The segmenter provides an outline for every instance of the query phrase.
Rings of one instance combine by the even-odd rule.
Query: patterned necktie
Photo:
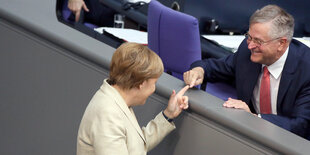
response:
[[[263,74],[261,82],[260,91],[260,113],[263,114],[271,114],[271,103],[270,86],[270,74],[267,68],[267,66],[266,65],[263,69]]]

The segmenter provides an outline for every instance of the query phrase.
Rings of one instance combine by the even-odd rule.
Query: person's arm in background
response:
[[[239,54],[238,52],[233,55],[230,55],[226,57],[218,59],[206,59],[197,61],[192,64],[189,71],[185,72],[183,75],[184,82],[189,85],[190,85],[190,88],[197,85],[202,84],[205,78],[208,82],[211,81],[215,81],[219,79],[224,80],[222,81],[228,80],[232,80],[228,78],[234,78],[235,71],[234,70],[236,56]],[[228,98],[228,100],[224,102],[223,106],[227,108],[231,108],[242,109],[250,113],[251,113],[249,106],[244,102],[241,100],[230,98]]]
[[[234,71],[234,56],[233,54],[219,59],[209,58],[210,59],[199,60],[191,64],[190,69],[191,67],[191,69],[183,74],[183,78],[185,83],[191,86],[190,87],[190,88],[203,83],[204,79],[205,80],[209,82],[216,82],[233,81],[235,72]]]
[[[68,0],[68,7],[72,12],[75,16],[75,20],[76,22],[79,21],[81,11],[82,7],[85,11],[89,12],[89,10],[86,5],[84,1],[82,0]]]

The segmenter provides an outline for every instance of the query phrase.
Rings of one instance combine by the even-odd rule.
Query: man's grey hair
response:
[[[271,22],[271,28],[269,32],[269,36],[274,39],[280,37],[287,37],[289,43],[292,39],[294,32],[294,20],[293,16],[288,13],[283,9],[276,5],[268,5],[258,10],[251,16],[250,21],[250,26],[251,24],[260,23],[264,23]]]

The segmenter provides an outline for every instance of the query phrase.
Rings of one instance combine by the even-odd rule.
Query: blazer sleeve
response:
[[[295,101],[294,106],[287,106],[287,108],[293,109],[292,113],[285,117],[285,113],[276,115],[270,114],[261,114],[262,118],[279,126],[300,136],[305,138],[309,138],[309,134],[310,124],[309,125],[310,119],[310,86],[308,83],[308,86],[303,89],[299,93],[298,97]]]
[[[173,130],[176,128],[174,123],[172,122],[168,122],[164,117],[161,111],[157,116],[146,125],[146,127],[142,127],[142,130],[144,135],[146,139],[147,150],[149,151],[159,144],[167,134],[168,134]]]

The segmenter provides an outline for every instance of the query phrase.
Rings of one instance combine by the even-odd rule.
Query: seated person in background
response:
[[[84,22],[88,22],[96,25],[99,26],[113,27],[115,11],[108,7],[100,3],[99,0],[84,0],[86,1],[80,0],[68,0],[68,7],[72,12],[75,16],[75,20],[76,22],[79,21],[80,15],[82,9],[85,11],[84,16]]]
[[[210,82],[217,81],[227,81],[234,80],[236,86],[238,99],[229,98],[223,105],[224,107],[241,109],[254,114],[283,128],[310,140],[310,60],[310,49],[299,41],[292,39],[294,28],[294,18],[281,8],[275,5],[268,5],[258,10],[250,17],[250,26],[245,39],[240,45],[238,50],[235,54],[219,59],[208,59],[195,62],[191,65],[191,70],[184,73],[184,82],[192,87],[201,83],[205,80]]]
[[[86,109],[79,128],[77,142],[77,155],[91,155],[95,154],[108,155],[125,155],[123,154],[140,155],[145,154],[154,147],[169,133],[176,128],[172,119],[178,116],[183,110],[188,108],[188,97],[183,95],[190,86],[186,86],[177,93],[173,90],[166,109],[160,113],[144,127],[141,129],[137,121],[132,107],[145,104],[146,100],[155,90],[155,83],[164,71],[163,64],[159,56],[157,55],[146,46],[134,43],[124,43],[116,50],[112,58],[110,66],[110,74],[109,78],[104,80],[103,84],[93,97]]]

